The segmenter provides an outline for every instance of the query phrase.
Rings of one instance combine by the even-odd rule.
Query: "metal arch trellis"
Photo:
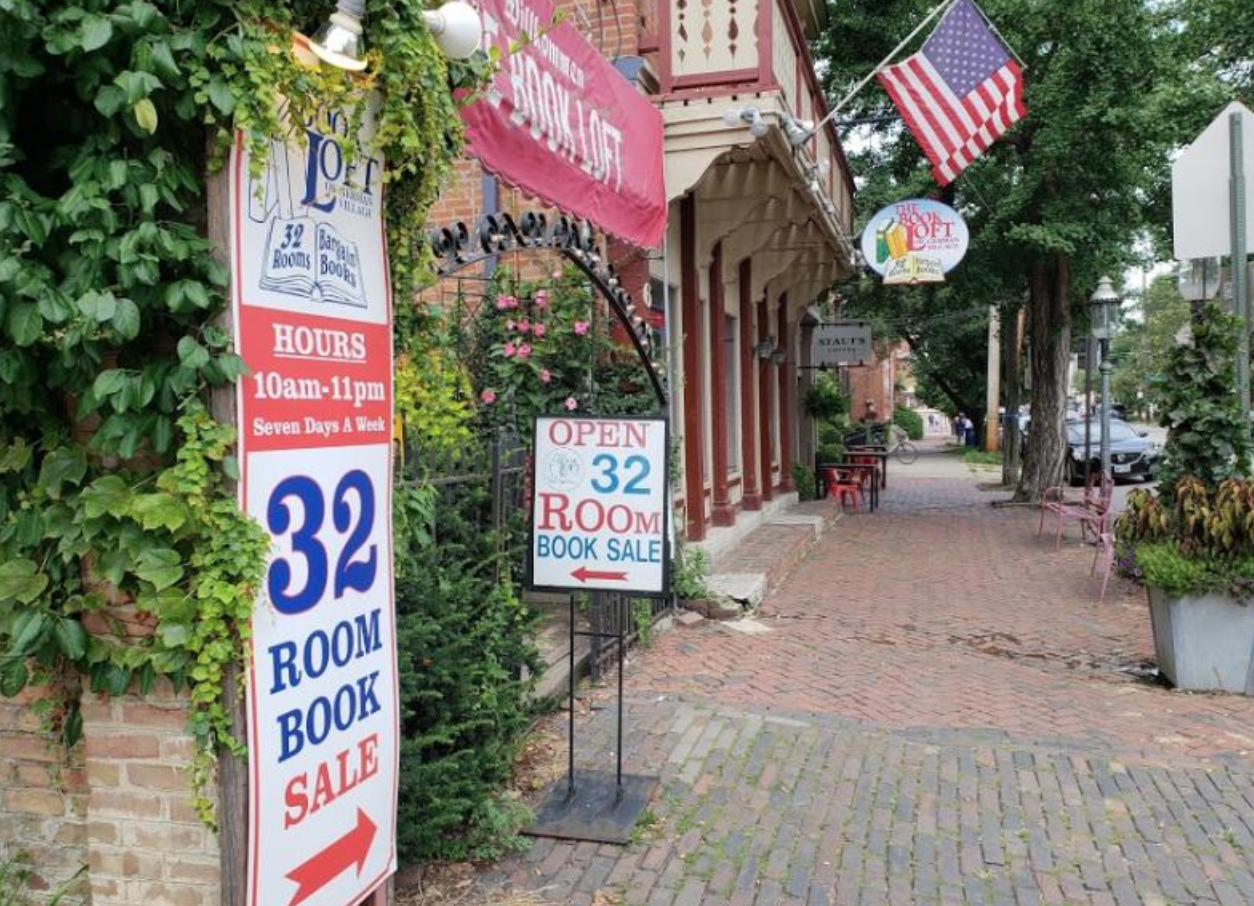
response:
[[[629,293],[623,288],[612,264],[608,263],[596,241],[594,230],[588,222],[561,216],[551,221],[543,212],[526,212],[516,219],[508,213],[489,214],[480,218],[472,232],[463,221],[430,233],[430,247],[438,264],[437,275],[442,279],[462,269],[503,253],[530,250],[550,250],[560,253],[583,273],[608,301],[611,312],[623,327],[649,379],[661,410],[667,409],[667,391],[650,354],[652,343],[647,322],[636,313],[636,306]]]

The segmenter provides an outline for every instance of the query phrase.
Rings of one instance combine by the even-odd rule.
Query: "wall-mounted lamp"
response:
[[[366,0],[337,0],[336,9],[310,42],[310,48],[317,57],[328,64],[350,71],[361,71],[367,66],[362,21],[364,17]],[[462,0],[452,0],[436,10],[423,12],[424,21],[444,54],[452,59],[467,59],[477,50],[482,36],[482,26],[477,10]]]
[[[770,355],[769,360],[771,364],[778,366],[783,364],[785,360],[785,354],[781,351],[777,350]]]
[[[768,359],[774,354],[775,350],[774,344],[769,338],[758,343],[754,348],[755,353],[759,359]]]
[[[730,127],[745,125],[749,127],[751,133],[757,138],[761,138],[766,135],[769,130],[769,126],[763,118],[758,107],[754,106],[728,108],[723,115],[723,123]]]
[[[814,122],[810,120],[803,120],[795,118],[785,110],[779,114],[781,123],[781,127],[790,144],[794,147],[799,147],[812,137],[814,129]]]

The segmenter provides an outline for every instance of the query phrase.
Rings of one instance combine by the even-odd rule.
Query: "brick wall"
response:
[[[0,861],[16,859],[21,852],[29,857],[33,874],[30,885],[36,891],[47,891],[71,876],[87,861],[87,782],[81,745],[69,753],[42,729],[42,719],[35,708],[42,696],[30,689],[14,699],[0,698]],[[78,883],[75,893],[85,891],[85,883]]]
[[[193,742],[185,730],[186,701],[162,681],[150,696],[131,694],[114,698],[93,697],[83,702],[84,730],[84,760],[89,788],[86,799],[87,829],[90,851],[90,883],[93,906],[215,906],[219,901],[219,863],[216,837],[200,822],[193,807],[188,772],[192,760]]]

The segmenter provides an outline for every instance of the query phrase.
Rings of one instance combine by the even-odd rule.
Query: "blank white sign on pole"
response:
[[[1229,115],[1235,111],[1241,115],[1244,138],[1247,213],[1254,211],[1254,113],[1238,102],[1232,102],[1183,152],[1172,165],[1173,249],[1175,259],[1188,259],[1230,255],[1232,250],[1230,219],[1230,142]],[[1247,252],[1254,252],[1254,229],[1247,229]]]

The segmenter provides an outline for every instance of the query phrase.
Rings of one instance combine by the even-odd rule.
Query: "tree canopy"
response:
[[[1026,305],[1034,425],[1018,496],[1028,500],[1058,481],[1065,449],[1062,427],[1072,321],[1086,318],[1086,299],[1102,273],[1118,274],[1137,259],[1136,240],[1146,235],[1165,236],[1169,222],[1169,167],[1171,151],[1193,136],[1223,104],[1229,89],[1195,59],[1200,36],[1179,25],[1193,10],[1188,4],[1129,0],[987,0],[982,7],[1024,62],[1027,117],[960,176],[949,194],[971,228],[972,248],[944,289],[912,297],[928,307],[957,311],[989,304]],[[832,6],[828,29],[819,44],[831,97],[838,97],[867,73],[928,12],[928,0],[849,0]],[[898,121],[877,127],[870,141],[850,155],[863,189],[860,201],[863,216],[885,201],[938,193],[918,145]],[[916,304],[906,294],[863,281],[845,292],[862,309],[908,311]],[[868,85],[840,117],[884,116],[894,112],[885,91]],[[946,346],[944,368],[983,356],[983,335],[970,331],[960,346]]]

